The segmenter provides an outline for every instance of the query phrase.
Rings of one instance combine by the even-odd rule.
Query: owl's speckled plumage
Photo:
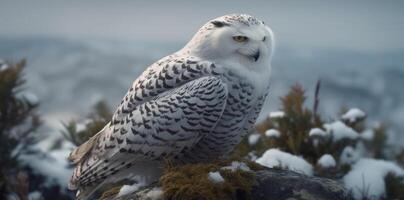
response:
[[[140,179],[147,182],[155,181],[161,173],[162,161],[166,159],[182,163],[209,161],[226,155],[239,143],[244,135],[252,129],[267,94],[269,86],[270,62],[273,45],[273,38],[271,30],[261,21],[249,15],[227,15],[213,20],[204,25],[184,48],[177,52],[158,61],[147,68],[134,82],[118,107],[110,123],[100,132],[84,144],[71,153],[69,159],[77,165],[70,182],[69,189],[77,189],[81,191],[79,198],[86,198],[102,185],[125,179]],[[232,36],[241,35],[248,37],[248,41],[242,43],[233,41]]]

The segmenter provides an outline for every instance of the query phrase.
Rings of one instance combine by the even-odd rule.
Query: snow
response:
[[[351,109],[342,116],[342,119],[351,122],[349,123],[354,123],[360,119],[362,119],[366,117],[366,114],[361,110],[357,108],[353,108]]]
[[[153,189],[149,191],[146,195],[147,199],[150,200],[156,200],[163,199],[163,190],[160,188],[153,188]]]
[[[336,166],[336,162],[332,155],[328,154],[324,154],[317,162],[318,165],[324,168],[331,168]]]
[[[44,199],[42,195],[39,191],[32,191],[34,192],[30,192],[27,197],[27,200],[42,200]],[[10,200],[21,200],[21,198],[15,193],[10,193],[10,195],[9,193],[5,199]]]
[[[352,166],[352,170],[342,179],[346,187],[352,191],[355,199],[361,199],[368,196],[368,199],[380,199],[384,197],[385,191],[385,184],[384,179],[387,174],[391,173],[397,176],[404,176],[404,170],[394,163],[382,160],[370,159],[360,159],[356,164]]]
[[[45,199],[41,196],[43,195],[38,191],[33,191],[35,192],[30,192],[28,195],[28,200],[40,200]]]
[[[324,128],[325,128],[327,133],[332,135],[333,141],[336,142],[343,139],[349,139],[353,140],[357,138],[358,138],[359,134],[356,131],[349,127],[344,124],[343,122],[339,121],[335,121],[335,122],[328,124],[324,124]]]
[[[137,191],[142,187],[146,185],[144,182],[137,182],[131,185],[125,185],[121,187],[119,192],[117,196],[118,197],[124,196],[132,193]]]
[[[26,91],[23,92],[19,94],[18,93],[18,97],[23,99],[27,101],[29,104],[34,105],[38,104],[39,103],[39,99],[34,93]]]
[[[356,162],[360,157],[359,151],[358,153],[353,147],[349,146],[348,146],[344,148],[340,156],[340,160],[341,164],[352,164]]]
[[[283,152],[277,149],[269,149],[259,158],[255,161],[258,163],[269,168],[280,167],[284,169],[288,169],[293,171],[311,176],[313,173],[313,167],[306,161],[302,158],[285,152]]]
[[[82,122],[76,122],[76,131],[79,132],[86,130],[88,125],[94,122],[93,121],[92,119],[86,119]]]
[[[265,132],[265,136],[269,138],[279,138],[280,136],[280,132],[278,130],[274,129],[270,129]]]
[[[248,158],[252,161],[254,161],[258,158],[256,152],[254,151],[252,151],[248,153]]]
[[[46,185],[50,186],[55,184],[63,187],[67,187],[68,180],[69,180],[72,173],[72,168],[68,168],[71,166],[67,160],[68,155],[74,147],[70,142],[63,141],[61,145],[58,149],[51,149],[53,144],[56,142],[52,137],[48,137],[47,139],[37,144],[32,148],[39,153],[31,154],[24,154],[20,155],[18,159],[25,165],[32,167],[34,171],[43,175],[47,178]]]
[[[254,134],[249,135],[248,140],[249,145],[254,146],[256,143],[257,145],[257,143],[261,136],[262,135],[258,133],[254,133]]]
[[[223,177],[221,176],[220,172],[216,172],[218,171],[214,172],[209,172],[208,177],[208,179],[214,183],[223,183],[225,181]]]
[[[79,132],[86,130],[86,124],[84,123],[78,123],[80,122],[76,123],[76,131]]]
[[[243,162],[235,161],[233,161],[230,166],[223,167],[220,169],[225,170],[230,170],[234,172],[234,171],[239,170],[246,171],[248,172],[252,170]]]
[[[360,139],[361,138],[364,140],[370,141],[373,140],[374,136],[374,134],[375,134],[373,130],[368,129],[368,130],[363,131],[360,135]]]
[[[319,137],[324,138],[329,136],[329,133],[319,128],[314,128],[310,130],[309,135],[311,137]]]
[[[88,125],[94,122],[93,121],[92,119],[87,119],[82,122],[77,122],[76,125],[76,131],[79,132],[86,130]]]
[[[270,112],[269,114],[269,118],[273,119],[278,118],[283,118],[285,115],[286,114],[282,111],[277,111],[273,112]]]
[[[0,71],[3,71],[9,68],[9,66],[10,65],[6,64],[6,62],[0,59]]]

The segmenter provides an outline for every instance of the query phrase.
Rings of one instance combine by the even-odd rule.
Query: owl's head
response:
[[[209,60],[232,61],[240,63],[247,66],[262,65],[270,62],[273,50],[274,40],[272,30],[261,21],[249,15],[243,14],[233,14],[220,17],[210,21],[203,26],[195,35],[185,48],[190,54]]]

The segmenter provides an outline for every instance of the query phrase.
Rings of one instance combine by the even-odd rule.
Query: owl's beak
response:
[[[254,59],[255,62],[259,59],[260,55],[260,51],[258,51],[254,54],[250,56]]]
[[[239,48],[238,53],[244,56],[250,60],[251,61],[257,62],[257,61],[260,57],[260,51],[256,49],[248,48],[244,48],[246,49],[240,49]]]

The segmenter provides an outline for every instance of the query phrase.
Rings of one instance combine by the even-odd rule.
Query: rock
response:
[[[292,171],[286,170],[265,168],[267,169],[251,172],[256,174],[256,183],[253,187],[251,193],[251,200],[272,200],[274,199],[279,200],[348,200],[352,199],[348,191],[344,188],[342,184],[336,181],[330,179],[322,178],[300,174]],[[162,193],[157,193],[154,191],[161,191],[156,186],[151,186],[132,194],[117,198],[114,200],[162,200]],[[237,199],[241,200],[246,198],[246,194],[240,193]]]
[[[264,170],[256,171],[257,185],[254,186],[251,193],[253,200],[264,200],[268,199],[289,200],[341,200],[352,199],[347,191],[341,183],[330,179],[322,178],[300,174],[289,170],[273,169],[268,169]]]

